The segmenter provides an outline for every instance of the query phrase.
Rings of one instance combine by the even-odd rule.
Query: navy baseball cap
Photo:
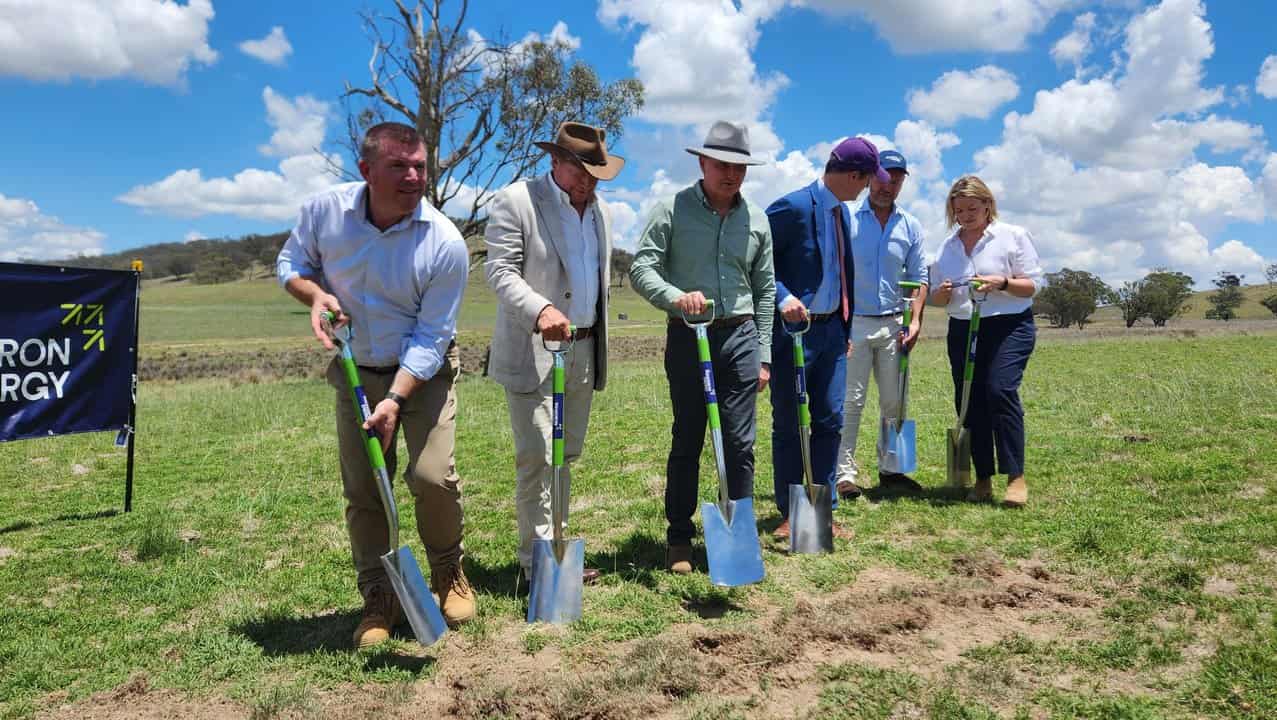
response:
[[[899,169],[907,174],[908,173],[906,160],[902,154],[895,150],[886,150],[879,154],[879,162],[881,167],[885,170]]]
[[[836,172],[843,172],[856,171],[874,174],[880,182],[890,182],[890,177],[879,163],[879,155],[876,147],[869,141],[860,137],[852,137],[844,140],[834,147],[831,153],[828,166]]]

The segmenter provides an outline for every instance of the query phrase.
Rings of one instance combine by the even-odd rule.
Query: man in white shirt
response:
[[[500,302],[490,354],[489,375],[505,387],[514,440],[516,468],[516,506],[519,534],[518,560],[529,580],[534,540],[552,538],[550,496],[553,358],[541,344],[573,341],[573,350],[565,360],[563,481],[570,487],[570,465],[582,452],[593,392],[604,388],[606,381],[608,288],[610,281],[611,224],[607,206],[594,193],[598,181],[614,179],[624,165],[624,159],[607,153],[603,129],[567,121],[560,126],[555,142],[537,142],[552,158],[549,174],[513,184],[498,192],[490,205],[485,237],[488,246],[487,279]],[[595,579],[599,571],[587,568],[585,581]]]

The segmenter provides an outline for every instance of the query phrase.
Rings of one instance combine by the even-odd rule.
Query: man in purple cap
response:
[[[877,382],[881,417],[899,417],[899,354],[901,347],[912,349],[920,331],[927,286],[923,260],[923,234],[920,222],[895,204],[908,174],[905,157],[894,149],[881,152],[880,163],[888,178],[871,181],[869,193],[851,215],[850,235],[856,282],[852,285],[853,311],[850,330],[852,349],[847,364],[844,414],[846,418],[839,455],[837,490],[845,499],[859,495],[861,481],[855,459],[858,431],[871,370]],[[890,493],[918,493],[922,488],[905,474],[879,472],[879,488]],[[923,286],[911,299],[902,296],[899,281],[921,282]],[[902,313],[906,302],[912,302],[912,318],[908,328],[902,327]]]
[[[803,339],[811,421],[811,466],[814,482],[834,485],[843,415],[850,322],[853,310],[854,263],[850,237],[851,217],[845,203],[854,200],[872,181],[889,182],[890,178],[880,166],[878,151],[870,141],[857,137],[843,140],[832,151],[820,179],[775,201],[766,210],[773,238],[777,314],[773,331],[771,400],[773,412],[772,447],[775,499],[783,521],[774,534],[779,538],[789,537],[789,485],[802,482],[802,469],[792,345],[781,324],[797,329],[810,321],[810,327]],[[850,533],[835,524],[834,537],[847,537]]]

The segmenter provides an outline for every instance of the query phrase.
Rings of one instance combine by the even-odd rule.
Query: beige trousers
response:
[[[550,539],[553,533],[550,503],[552,452],[551,437],[553,424],[552,372],[535,391],[527,393],[506,391],[515,449],[516,488],[515,497],[519,538],[518,561],[526,572],[531,569],[534,539]],[[570,487],[570,464],[580,456],[587,430],[594,385],[594,338],[575,341],[573,349],[565,358],[564,429],[564,465],[561,471],[562,480]],[[568,510],[564,508],[565,522]]]
[[[408,462],[404,477],[411,492],[418,530],[431,570],[461,562],[463,522],[459,481],[454,460],[456,397],[453,386],[459,370],[459,355],[455,344],[450,347],[440,370],[406,399],[400,413],[396,437],[402,432],[408,449]],[[366,433],[362,429],[338,358],[327,369],[327,380],[336,390],[336,417],[343,488],[346,501],[345,516],[359,591],[364,594],[373,584],[388,584],[380,556],[390,551],[388,524],[365,446]],[[395,374],[358,370],[370,406],[375,406],[387,394]],[[397,466],[396,443],[385,456],[388,475],[393,483]],[[400,545],[408,544],[408,539],[400,535]]]

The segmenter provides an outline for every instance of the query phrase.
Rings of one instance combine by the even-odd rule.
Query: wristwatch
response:
[[[1006,291],[1009,286],[1009,276],[1004,276],[1003,282],[998,290],[1002,291]]]
[[[388,391],[385,396],[386,399],[392,400],[401,409],[406,399],[405,397],[393,391]]]

